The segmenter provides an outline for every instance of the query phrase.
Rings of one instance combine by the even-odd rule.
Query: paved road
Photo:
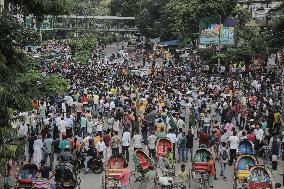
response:
[[[81,181],[82,179],[81,188],[84,189],[97,189],[102,188],[102,178],[103,174],[100,175],[96,175],[92,173],[87,174],[81,173]],[[219,177],[220,173],[220,165],[216,162],[217,176],[218,180],[214,181],[214,188],[219,189],[232,189],[233,187],[233,174],[234,170],[233,166],[228,167],[226,173],[227,177],[227,181],[225,181],[221,178]],[[272,173],[274,181],[275,184],[277,182],[282,183],[282,176],[279,175],[279,173],[282,173],[284,169],[284,165],[282,161],[281,161],[277,172]],[[129,189],[146,189],[145,184],[141,183],[135,183],[131,182]],[[134,163],[131,158],[129,164],[129,168],[133,171],[135,168]],[[191,182],[191,188],[196,189],[198,188],[198,185],[192,181]],[[191,169],[191,163],[189,160],[186,164],[186,165],[188,169]],[[180,169],[180,163],[176,163],[176,171]],[[133,148],[131,148],[130,151],[130,157],[132,157],[133,153]],[[197,145],[197,141],[195,141],[195,150]],[[148,153],[148,150],[145,150],[146,153]]]
[[[86,174],[81,173],[81,181],[82,179],[81,188],[84,189],[98,189],[102,187],[102,178],[103,174],[99,175],[96,175],[92,173]],[[233,176],[234,170],[233,166],[228,167],[226,173],[227,177],[227,181],[225,181],[221,178],[219,177],[220,173],[220,166],[217,162],[216,165],[216,169],[217,173],[216,173],[219,180],[214,181],[214,188],[219,189],[232,189],[233,187]],[[282,183],[282,178],[283,177],[278,174],[284,172],[284,163],[281,161],[279,161],[278,172],[276,172],[272,173],[274,181],[275,184],[277,182]],[[141,183],[135,183],[131,182],[129,189],[146,189],[145,184]],[[107,55],[111,55],[112,52],[116,52],[118,50],[117,49],[116,45],[111,45],[106,47],[106,53]],[[129,168],[133,171],[135,167],[134,164],[133,160],[131,159],[129,163]],[[192,181],[191,182],[191,188],[196,189],[198,188],[198,185]],[[188,169],[191,169],[191,163],[189,160],[186,164],[186,165]],[[133,148],[130,148],[130,157],[134,156],[133,155]],[[177,164],[176,165],[176,170],[180,170],[180,163],[179,163]],[[194,145],[196,150],[199,141],[195,141]],[[148,151],[144,145],[144,149],[147,154],[149,152]]]

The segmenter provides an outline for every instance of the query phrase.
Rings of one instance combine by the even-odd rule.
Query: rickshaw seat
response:
[[[33,180],[31,179],[20,179],[17,181],[21,184],[29,184],[33,183]]]
[[[237,177],[240,178],[245,178],[249,176],[250,175],[250,171],[248,170],[239,170],[237,173]]]
[[[120,177],[120,176],[123,171],[123,169],[112,169],[108,170],[108,177],[115,178]]]
[[[267,188],[271,188],[272,186],[271,182],[250,182],[249,185],[250,189]]]
[[[193,169],[196,170],[207,170],[208,168],[208,162],[196,162],[194,163],[193,164]]]

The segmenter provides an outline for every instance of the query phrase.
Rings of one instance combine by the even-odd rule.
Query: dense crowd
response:
[[[26,151],[26,162],[32,162],[43,167],[43,174],[52,170],[58,160],[76,160],[81,153],[85,153],[84,164],[85,172],[89,171],[88,162],[94,157],[100,157],[105,163],[112,154],[121,153],[129,163],[129,148],[139,149],[146,146],[150,157],[155,161],[155,144],[158,138],[168,137],[173,144],[174,158],[177,162],[185,163],[192,160],[195,141],[208,147],[221,166],[220,176],[226,179],[226,167],[231,166],[236,157],[236,151],[240,140],[246,138],[253,143],[258,154],[267,162],[272,162],[272,169],[277,171],[277,161],[281,154],[281,141],[283,141],[281,121],[281,106],[282,90],[278,77],[277,69],[269,69],[265,66],[257,67],[237,67],[221,66],[220,70],[212,70],[206,73],[202,68],[202,63],[195,58],[191,64],[180,64],[174,55],[168,60],[163,58],[158,50],[154,51],[138,48],[131,53],[127,45],[118,45],[120,49],[109,56],[105,55],[103,47],[99,47],[94,50],[88,64],[79,64],[71,57],[71,49],[66,41],[52,41],[39,48],[41,54],[53,54],[53,57],[42,62],[40,71],[44,74],[59,73],[71,83],[67,92],[59,96],[47,96],[32,102],[33,110],[29,112],[19,112],[25,119],[16,123],[19,136],[27,138]],[[216,170],[217,162],[213,163],[210,176],[216,179]],[[131,54],[141,57],[140,62],[135,61]],[[155,188],[148,181],[149,188]],[[128,182],[124,181],[124,186],[128,187]],[[213,180],[209,184],[213,189]],[[179,177],[184,178],[182,171]],[[49,166],[46,165],[50,158]],[[144,69],[147,73],[140,71]]]

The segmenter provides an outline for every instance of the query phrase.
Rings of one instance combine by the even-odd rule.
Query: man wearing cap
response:
[[[64,148],[64,151],[61,153],[59,155],[57,159],[61,162],[69,162],[73,160],[73,157],[70,151],[70,145],[66,145]]]

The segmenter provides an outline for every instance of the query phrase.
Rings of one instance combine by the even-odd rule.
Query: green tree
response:
[[[198,35],[196,35],[199,31],[199,21],[201,18],[212,17],[220,17],[225,18],[231,16],[237,4],[237,0],[206,0],[208,1],[200,0],[171,0],[167,6],[168,11],[172,13],[174,20],[176,31],[175,31],[183,40],[188,41],[196,39]]]
[[[109,3],[110,5],[110,0],[102,0],[98,1],[92,0],[93,1],[87,0],[79,0],[81,1],[75,0],[70,0],[70,14],[79,15],[86,15],[97,16],[97,15],[101,16],[105,16],[110,14]]]
[[[15,110],[24,111],[28,109],[31,105],[31,100],[47,94],[58,94],[65,90],[68,84],[64,79],[56,75],[51,75],[44,77],[38,70],[38,62],[33,58],[24,53],[23,51],[15,47],[15,43],[24,41],[20,26],[18,22],[12,17],[6,14],[0,15],[0,118],[0,166],[4,167],[4,164],[7,158],[12,158],[19,157],[20,153],[22,150],[21,146],[13,128],[11,128],[12,114]],[[68,12],[68,1],[66,0],[55,1],[49,0],[33,0],[27,1],[12,0],[4,2],[6,6],[9,2],[13,5],[19,5],[24,14],[32,13],[39,16],[54,14],[64,14]]]
[[[140,9],[140,6],[141,0],[111,0],[110,4],[109,5],[110,11],[112,16],[113,15],[117,16],[130,17],[135,16],[139,13]]]
[[[172,34],[170,24],[173,22],[170,22],[171,14],[166,8],[167,3],[171,0],[112,0],[109,5],[112,15],[121,16],[130,16],[136,18],[135,23],[142,35],[153,38],[156,37],[161,37],[165,39],[171,38],[173,36]]]
[[[79,38],[74,38],[70,41],[70,45],[72,49],[73,54],[75,59],[81,63],[87,63],[90,57],[93,50],[96,46],[98,44],[98,40],[99,36],[98,34],[93,32],[94,33],[86,33],[82,36]]]
[[[40,45],[41,41],[41,36],[39,31],[30,29],[21,29],[18,33],[18,35],[16,39],[15,40],[23,47],[30,45],[31,45],[35,46]]]
[[[269,48],[270,51],[274,53],[280,50],[281,51],[283,51],[284,43],[284,16],[283,18],[284,12],[284,0],[282,0],[281,4],[277,7],[271,10],[270,13],[273,18],[272,17],[271,28],[267,35],[267,40]],[[282,16],[277,16],[280,15]]]

